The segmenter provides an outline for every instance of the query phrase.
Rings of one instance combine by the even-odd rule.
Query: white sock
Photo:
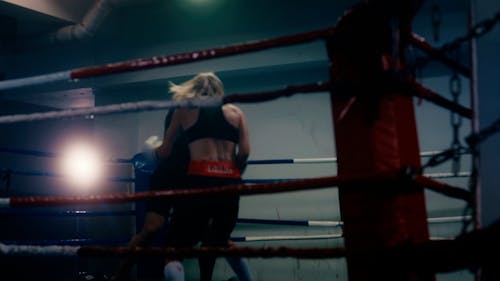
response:
[[[239,280],[240,281],[253,281],[252,277],[250,273],[249,267],[246,259],[239,257],[226,257],[226,259],[228,263],[237,276]]]
[[[170,261],[165,265],[164,270],[164,275],[165,281],[184,281],[184,271],[182,263],[179,261]]]

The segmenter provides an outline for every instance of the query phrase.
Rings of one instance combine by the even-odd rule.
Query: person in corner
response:
[[[146,161],[155,162],[156,167],[150,178],[149,185],[151,190],[158,190],[185,186],[184,178],[187,172],[191,152],[189,142],[183,130],[177,130],[167,137],[167,133],[175,112],[170,110],[165,118],[163,144],[147,152]],[[145,221],[142,230],[132,237],[128,245],[132,247],[146,245],[160,230],[169,217],[172,205],[164,200],[156,200],[152,199],[147,201]],[[236,106],[230,105],[231,111],[225,106],[229,119],[236,124],[235,129],[238,133],[237,137],[232,136],[234,145],[224,142],[227,147],[222,149],[238,149],[238,155],[234,155],[232,162],[236,163],[240,174],[244,171],[249,152],[248,133],[244,114]],[[240,281],[253,281],[246,259],[237,257],[227,257],[226,259]],[[193,87],[195,78],[181,85],[171,84],[171,90],[174,95],[174,100],[198,98],[205,95],[196,95],[188,88]],[[130,271],[134,261],[130,258],[125,258],[120,263],[111,280],[115,281],[124,280],[129,280]],[[211,276],[215,259],[200,260],[200,272],[202,276]],[[171,241],[178,239],[174,237],[186,229],[182,224],[180,228],[177,221],[168,235],[169,246],[175,246],[179,243]],[[223,91],[222,82],[212,73],[204,73],[196,77],[212,77],[216,83],[217,92],[214,96],[220,95]],[[199,152],[194,155],[201,160],[205,158],[212,159],[226,159],[226,151],[215,148],[215,153],[220,153],[225,156],[212,158],[212,155],[204,155]],[[208,237],[193,237],[179,244],[193,246],[196,240],[208,241]],[[182,220],[182,211],[176,211],[175,221]],[[242,119],[238,121],[233,110],[237,110]],[[234,177],[230,182],[239,182],[239,177]],[[215,245],[218,243],[205,242],[206,245]],[[240,139],[244,141],[243,146],[239,147]],[[237,213],[233,206],[231,214]],[[233,204],[239,200],[232,198]],[[169,141],[170,147],[166,145],[165,141]],[[166,280],[184,280],[171,278]],[[175,264],[180,261],[170,261]],[[191,182],[193,177],[189,176]],[[184,222],[189,224],[189,220]]]
[[[171,155],[175,137],[180,131],[185,135],[188,146],[190,159],[183,185],[187,188],[198,188],[240,184],[243,171],[245,170],[250,151],[249,134],[246,118],[241,109],[232,104],[225,104],[221,106],[191,109],[185,108],[176,109],[162,143],[156,150],[159,158],[165,158]],[[173,247],[191,247],[201,242],[203,246],[212,246],[229,247],[230,235],[236,224],[239,207],[239,195],[218,195],[178,200],[173,203],[170,223],[167,231],[166,246]],[[171,83],[170,88],[174,100],[197,99],[220,97],[224,95],[224,87],[220,79],[212,72],[198,74],[193,78],[179,85]],[[165,280],[184,280],[184,272],[181,260],[167,260],[164,269]],[[201,281],[207,281],[211,280],[215,262],[215,257],[199,257]],[[249,270],[246,266],[242,269]]]

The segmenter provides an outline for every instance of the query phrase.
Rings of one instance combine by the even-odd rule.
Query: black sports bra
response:
[[[198,119],[194,125],[184,130],[188,143],[204,138],[211,138],[223,140],[227,140],[235,143],[239,143],[239,129],[231,125],[226,119],[222,110],[222,107],[209,107],[205,108],[200,108],[199,111]]]

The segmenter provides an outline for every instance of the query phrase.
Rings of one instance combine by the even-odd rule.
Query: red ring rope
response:
[[[234,256],[257,257],[267,258],[274,257],[288,257],[316,259],[323,258],[340,258],[346,256],[346,250],[343,248],[301,248],[279,247],[265,247],[261,248],[249,247],[231,247],[227,248],[215,247],[185,248],[152,248],[130,247],[117,247],[113,248],[96,246],[83,246],[77,252],[78,256],[84,257],[97,256],[102,257],[125,256],[123,255],[138,257],[166,257],[164,256],[174,257],[191,258],[210,255],[213,256]]]
[[[130,202],[152,198],[159,198],[172,199],[185,198],[195,196],[202,196],[228,194],[236,194],[245,195],[297,191],[331,187],[338,186],[349,186],[363,184],[371,184],[378,182],[385,183],[398,181],[402,179],[399,172],[390,172],[351,176],[337,176],[316,178],[273,183],[266,183],[250,185],[233,185],[217,187],[152,191],[129,193],[108,194],[104,195],[80,196],[69,197],[65,196],[35,197],[14,197],[9,199],[9,206],[13,207],[20,206],[48,206],[70,204],[109,203],[121,203]],[[425,186],[429,186],[435,191],[453,197],[466,200],[470,200],[470,195],[468,191],[432,180],[422,176],[416,176],[416,183]]]
[[[152,58],[144,58],[98,66],[85,67],[71,71],[71,79],[79,79],[133,71],[180,64],[233,55],[240,54],[277,47],[303,43],[327,37],[333,35],[336,29],[334,27],[325,29],[271,39],[251,42],[223,47],[169,55],[150,57]]]

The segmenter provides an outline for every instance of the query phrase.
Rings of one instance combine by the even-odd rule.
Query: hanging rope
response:
[[[478,38],[490,32],[496,25],[500,20],[500,10],[494,16],[486,19],[476,24],[473,28],[468,31],[468,33],[446,44],[439,48],[440,51],[445,52],[450,51],[459,47],[464,43],[469,41],[473,38]]]
[[[500,132],[500,118],[498,118],[488,126],[479,131],[478,133],[469,135],[466,139],[467,144],[471,147],[471,148],[476,146],[488,138],[497,133]]]
[[[438,4],[434,3],[431,9],[431,16],[432,28],[434,37],[434,41],[438,42],[440,39],[440,28],[442,20],[442,14],[440,6]]]
[[[429,44],[415,34],[412,34],[411,42],[422,50],[427,53],[428,57],[416,61],[412,67],[417,69],[422,67],[431,61],[437,59],[461,74],[470,78],[470,70],[467,66],[463,65],[458,61],[450,58],[447,54],[451,51],[459,48],[464,43],[469,41],[474,38],[479,38],[490,32],[500,20],[500,11],[493,16],[478,23],[468,31],[465,35],[461,36],[450,42],[445,44],[439,48],[434,48]]]
[[[452,158],[452,167],[451,172],[456,175],[460,172],[460,162],[461,150],[463,147],[460,142],[460,128],[462,124],[462,117],[452,111],[450,114],[450,122],[452,129],[452,141],[450,149],[453,153]],[[449,85],[450,92],[452,96],[453,102],[459,104],[459,99],[461,92],[461,81],[459,75],[455,72],[450,78]]]

